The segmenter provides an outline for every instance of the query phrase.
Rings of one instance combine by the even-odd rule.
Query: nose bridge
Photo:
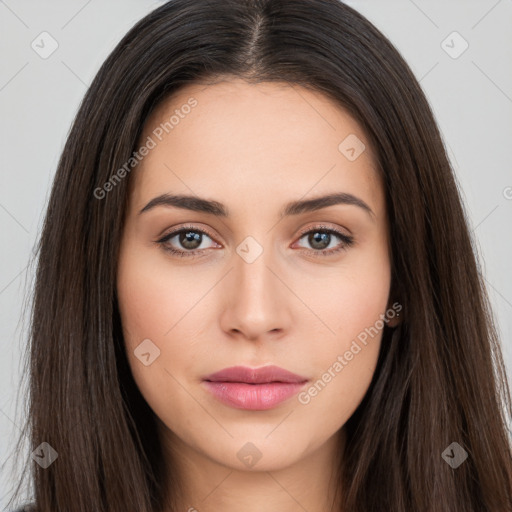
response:
[[[253,237],[247,236],[236,248],[236,252],[233,256],[233,271],[228,292],[227,308],[223,319],[229,323],[223,327],[228,330],[236,330],[253,339],[273,330],[286,328],[288,314],[286,304],[282,293],[290,293],[276,275],[278,266],[277,257],[271,246],[271,237],[267,237],[265,246]]]
[[[276,288],[275,277],[269,269],[272,265],[273,256],[271,247],[268,239],[261,243],[251,236],[247,236],[236,248],[237,257],[235,257],[235,274],[238,300],[250,305],[261,313],[265,305],[270,306],[269,300],[276,295],[276,290],[273,294],[270,290]]]
[[[235,272],[236,280],[241,292],[245,295],[254,296],[254,298],[261,298],[268,293],[269,286],[273,286],[269,279],[272,274],[269,269],[272,264],[272,255],[267,243],[265,248],[252,237],[248,237],[236,248],[237,257],[234,258]]]

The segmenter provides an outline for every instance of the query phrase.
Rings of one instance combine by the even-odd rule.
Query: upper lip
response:
[[[236,382],[254,384],[268,383],[272,382],[295,383],[307,382],[307,378],[293,373],[277,366],[270,365],[258,368],[253,368],[242,366],[229,367],[207,376],[203,380],[214,382]]]

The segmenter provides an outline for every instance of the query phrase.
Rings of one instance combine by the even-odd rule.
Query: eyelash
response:
[[[300,233],[299,240],[303,238],[307,234],[319,232],[334,235],[340,238],[342,242],[340,246],[335,249],[309,250],[305,250],[316,257],[325,256],[330,256],[346,250],[354,244],[354,237],[345,234],[335,229],[325,226],[320,225],[309,229]],[[199,249],[188,251],[175,249],[165,244],[173,237],[183,232],[191,232],[205,234],[213,240],[215,238],[207,231],[192,225],[184,226],[168,234],[156,242],[163,246],[164,250],[178,257],[187,257],[191,258],[198,257],[198,254],[206,249]]]

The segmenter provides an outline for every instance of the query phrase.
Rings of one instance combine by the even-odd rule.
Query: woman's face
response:
[[[132,172],[133,185],[120,252],[117,288],[126,348],[134,378],[172,448],[233,468],[263,470],[282,469],[328,446],[331,453],[337,434],[358,406],[368,388],[376,367],[385,313],[390,310],[390,259],[384,194],[365,135],[355,121],[325,96],[295,85],[271,83],[251,85],[238,79],[207,86],[195,84],[182,89],[152,113],[141,139],[141,163]],[[262,383],[255,384],[250,373],[219,377],[217,384],[204,380],[218,371],[238,365],[253,369],[274,365],[297,375],[295,384],[279,382],[280,373],[261,374]],[[315,202],[318,198],[339,193],[339,201]],[[173,201],[163,195],[190,197]]]

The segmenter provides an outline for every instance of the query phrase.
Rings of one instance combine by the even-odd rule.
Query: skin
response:
[[[131,190],[119,257],[117,288],[126,348],[134,379],[157,418],[164,450],[183,486],[179,510],[259,512],[265,510],[324,512],[331,509],[336,481],[330,480],[344,447],[344,425],[363,399],[375,370],[382,334],[381,330],[305,405],[295,396],[267,411],[249,411],[226,406],[202,386],[204,376],[233,365],[256,367],[274,364],[316,382],[349,348],[359,334],[377,322],[393,302],[390,295],[391,269],[385,196],[368,140],[359,125],[340,107],[320,93],[283,83],[251,84],[232,78],[211,85],[189,84],[160,105],[146,123],[141,141],[192,97],[199,103],[144,158],[132,174]],[[290,201],[315,197],[336,191],[350,193],[364,201],[374,213],[374,218],[358,206],[342,204],[279,219],[280,208]],[[138,214],[151,199],[164,193],[194,195],[224,203],[231,215],[226,218],[169,206],[158,206]],[[202,256],[181,258],[169,253],[157,239],[188,224],[210,233],[192,248],[201,248]],[[354,245],[331,255],[323,255],[303,231],[316,229],[320,224],[354,237]],[[355,134],[367,147],[358,158],[351,162],[337,147],[350,134]],[[250,264],[235,251],[248,235],[254,238],[264,251]],[[147,338],[161,351],[151,364],[145,366],[133,351]],[[238,458],[236,453],[250,441],[262,456],[252,467]],[[177,235],[166,246],[187,251]],[[327,250],[344,244],[332,234]]]

